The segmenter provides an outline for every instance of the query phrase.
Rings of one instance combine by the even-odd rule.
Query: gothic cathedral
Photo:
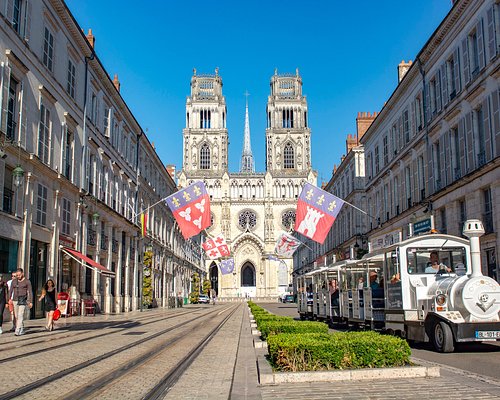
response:
[[[216,262],[207,259],[207,271],[218,296],[223,298],[246,297],[274,298],[286,291],[291,283],[292,259],[272,260],[277,236],[283,231],[288,231],[294,225],[296,202],[305,181],[316,185],[316,172],[311,169],[311,133],[308,123],[307,99],[302,93],[302,80],[297,70],[295,74],[274,74],[271,79],[267,108],[266,151],[266,172],[256,172],[250,142],[250,128],[247,103],[245,118],[244,143],[239,172],[228,172],[228,132],[226,127],[227,115],[226,103],[222,91],[222,80],[216,69],[215,74],[197,74],[195,69],[191,81],[191,94],[186,101],[186,127],[183,131],[183,166],[179,176],[179,187],[185,187],[197,180],[203,180],[211,198],[212,226],[207,230],[210,235],[223,234],[228,242],[235,265],[233,273],[222,276]]]

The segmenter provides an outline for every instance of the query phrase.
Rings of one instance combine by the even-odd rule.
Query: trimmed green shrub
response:
[[[260,330],[262,338],[266,340],[268,336],[273,335],[280,333],[328,333],[328,326],[325,324],[320,322],[298,321],[293,320],[287,321],[282,321],[280,320],[276,321],[271,320],[267,321],[263,321],[260,324]]]
[[[280,321],[284,322],[293,321],[293,319],[289,317],[278,316],[271,314],[267,315],[261,315],[257,318],[256,319],[257,326],[260,331],[261,324],[268,321],[276,321],[276,322]]]
[[[348,332],[331,334],[317,333],[281,333],[267,337],[270,360],[274,369],[281,371],[306,371],[344,369],[403,366],[409,364],[411,351],[407,342],[399,338],[379,334],[375,332]]]

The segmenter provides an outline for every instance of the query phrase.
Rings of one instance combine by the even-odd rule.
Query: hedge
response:
[[[283,333],[268,336],[267,340],[270,360],[274,369],[281,371],[307,371],[341,369],[367,368],[404,366],[410,363],[411,350],[407,342],[399,338],[379,334],[375,332],[347,332],[334,334],[320,333]]]
[[[271,335],[275,335],[281,333],[328,333],[328,326],[321,322],[297,321],[293,320],[287,321],[276,321],[270,320],[268,321],[262,321],[260,324],[260,330],[263,340],[265,340]]]

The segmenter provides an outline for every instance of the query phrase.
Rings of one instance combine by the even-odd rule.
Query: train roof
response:
[[[444,240],[442,247],[447,241],[452,240],[466,245],[470,244],[469,240],[459,237],[451,235],[443,234],[426,234],[428,235],[414,236],[407,239],[393,244],[373,251],[364,255],[362,260],[369,259],[380,256],[399,247],[407,246],[413,243],[421,242],[426,239],[439,240]]]

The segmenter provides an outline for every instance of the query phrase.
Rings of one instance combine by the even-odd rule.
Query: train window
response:
[[[409,248],[407,251],[408,274],[434,274],[442,270],[453,273],[458,269],[463,269],[466,264],[465,248]]]
[[[400,250],[399,250],[386,253],[386,263],[387,277],[389,278],[388,282],[392,284],[400,281],[400,266],[398,254]]]

